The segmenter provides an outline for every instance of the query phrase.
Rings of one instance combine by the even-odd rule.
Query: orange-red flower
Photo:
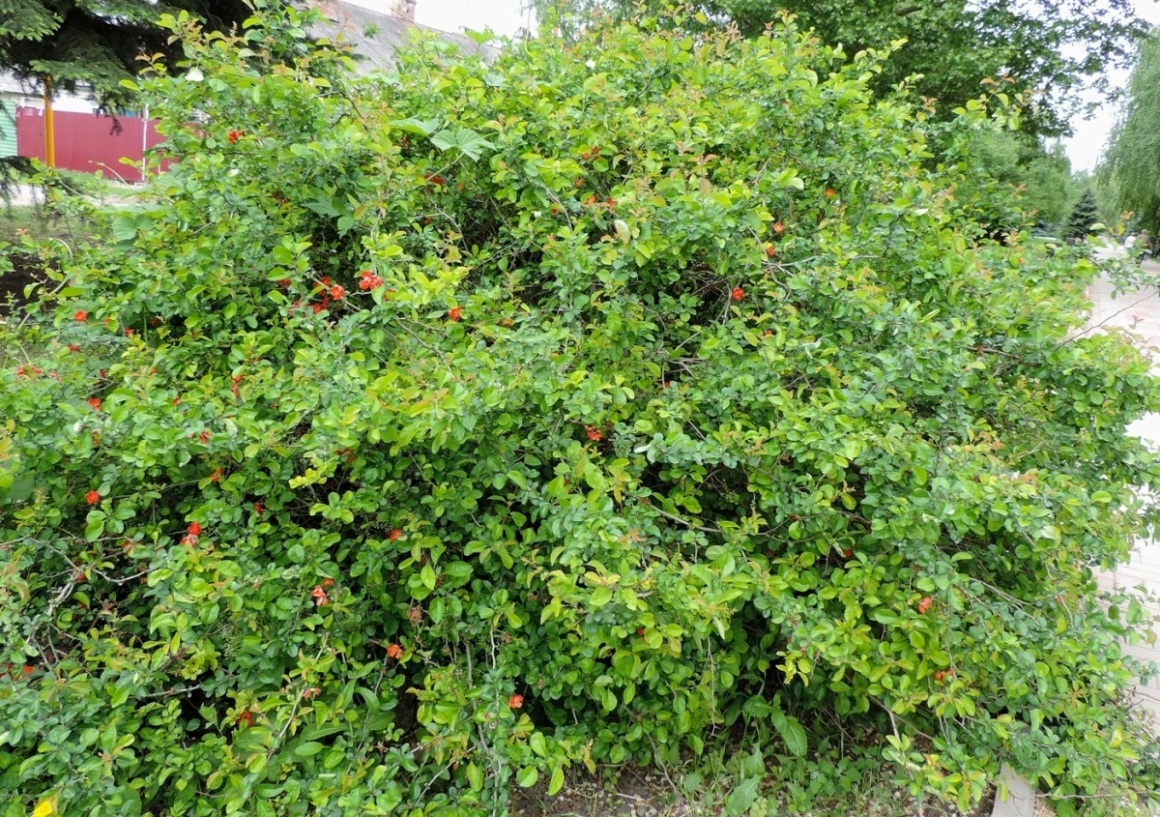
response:
[[[75,353],[80,351],[82,347],[78,344],[68,344],[67,348],[70,352]]]
[[[454,322],[459,321],[461,317],[461,309],[458,307],[452,307],[448,312],[449,319]]]
[[[337,285],[333,285],[329,290],[330,296],[335,300],[340,300],[346,292],[343,287]]]
[[[743,289],[739,286],[733,288],[730,294],[731,299],[735,302],[739,302],[743,299],[745,294]]]
[[[191,535],[198,536],[202,533],[202,528],[198,522],[194,521],[189,524],[188,529],[188,533]]]
[[[95,410],[100,410],[102,403],[101,399],[95,397],[87,400],[87,403]]]
[[[85,494],[85,498],[88,505],[93,505],[100,501],[100,495],[96,490],[91,490]]]
[[[603,440],[603,435],[600,430],[593,426],[589,425],[590,426],[585,426],[586,434],[589,439],[593,441],[599,441]]]
[[[519,694],[514,694],[508,698],[508,706],[512,709],[518,709],[522,707],[524,702],[523,696]]]
[[[922,614],[924,614],[929,610],[933,603],[933,598],[930,596],[925,596],[918,602],[917,607],[918,611]]]
[[[83,322],[87,320],[88,314],[85,310],[79,310],[74,313],[74,320],[79,322]]]
[[[392,643],[387,648],[387,655],[392,659],[398,660],[403,655],[403,651],[400,645],[396,643]]]
[[[324,589],[320,585],[316,585],[310,592],[311,596],[320,607],[328,603],[328,597]]]
[[[372,271],[368,270],[362,270],[360,274],[359,288],[364,291],[375,289],[383,284],[383,279]]]
[[[236,716],[236,724],[240,727],[243,723],[248,727],[253,726],[253,716],[251,712],[247,711],[243,711]]]
[[[234,144],[244,135],[244,131],[238,130],[230,130],[227,135],[227,140],[230,144]]]
[[[388,537],[390,541],[395,541],[399,539],[404,534],[401,530],[395,527],[390,533]]]

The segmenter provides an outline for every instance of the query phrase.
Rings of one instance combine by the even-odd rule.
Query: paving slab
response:
[[[998,788],[991,817],[1032,817],[1035,813],[1035,807],[1037,795],[1030,785],[1015,773],[1010,767],[1003,765],[1001,769]]]

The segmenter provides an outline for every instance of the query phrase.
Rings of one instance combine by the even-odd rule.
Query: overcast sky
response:
[[[1092,119],[1072,121],[1074,135],[1064,142],[1073,170],[1090,170],[1095,167],[1106,144],[1107,139],[1116,121],[1119,110],[1119,105],[1106,104],[1100,108]],[[1160,0],[1134,0],[1134,5],[1138,14],[1155,25],[1160,25]],[[1122,72],[1111,76],[1116,87],[1127,87],[1128,72]]]
[[[522,0],[417,0],[416,18],[419,23],[446,31],[456,31],[466,28],[481,30],[489,27],[499,34],[513,34],[522,27],[531,25],[528,13],[521,12]],[[1072,123],[1075,135],[1064,142],[1074,170],[1094,168],[1105,145],[1106,139],[1116,120],[1118,109],[1115,105],[1103,105],[1090,120],[1078,120]],[[1137,13],[1154,24],[1160,25],[1160,0],[1133,0]],[[350,0],[357,4],[388,12],[395,0]],[[1111,77],[1117,86],[1127,85],[1127,73]]]

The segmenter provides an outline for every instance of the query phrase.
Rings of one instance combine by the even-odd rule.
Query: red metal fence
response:
[[[98,171],[107,177],[133,182],[142,181],[142,159],[144,150],[153,147],[162,141],[155,128],[154,122],[137,117],[122,116],[114,117],[88,113],[54,112],[54,122],[56,167],[90,173]],[[45,161],[44,111],[38,108],[18,107],[16,113],[17,155]],[[128,158],[133,164],[122,163],[122,158]]]

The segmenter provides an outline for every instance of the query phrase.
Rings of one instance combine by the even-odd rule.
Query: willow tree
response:
[[[1160,227],[1160,32],[1140,47],[1137,62],[1131,77],[1123,113],[1113,132],[1100,176],[1116,190],[1119,208],[1136,213],[1139,226],[1148,228],[1154,235]]]

